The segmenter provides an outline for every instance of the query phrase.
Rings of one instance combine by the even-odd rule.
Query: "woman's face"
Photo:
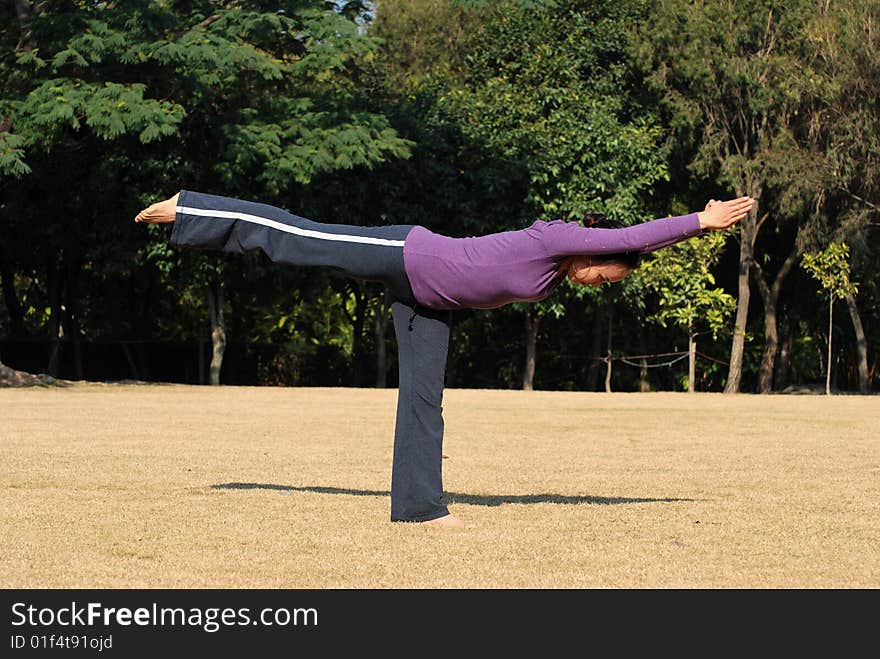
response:
[[[619,282],[632,272],[632,268],[618,261],[603,261],[600,257],[590,256],[576,256],[571,259],[567,273],[569,280],[573,283],[585,286],[599,287],[606,283]]]

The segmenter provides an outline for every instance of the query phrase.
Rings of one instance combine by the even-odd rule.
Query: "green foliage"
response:
[[[573,2],[527,8],[516,2],[496,3],[495,9],[472,40],[464,67],[462,83],[449,90],[442,99],[443,107],[460,121],[464,130],[500,157],[517,163],[525,171],[528,181],[526,212],[534,217],[550,219],[562,216],[580,217],[591,210],[631,222],[645,217],[639,198],[650,185],[666,176],[663,148],[659,148],[662,133],[649,112],[637,105],[628,83],[625,57],[627,21],[633,19],[633,7],[610,2],[596,3]]]
[[[537,219],[578,218],[593,210],[630,223],[645,220],[644,195],[651,185],[667,176],[661,131],[648,108],[638,105],[625,60],[627,27],[640,8],[611,2],[574,2],[540,3],[503,2],[479,6],[469,14],[446,2],[446,13],[439,7],[430,17],[444,16],[458,29],[443,33],[457,36],[447,41],[451,53],[463,55],[459,62],[440,56],[437,68],[427,71],[418,63],[416,79],[436,88],[436,101],[440,116],[460,130],[464,138],[478,146],[481,157],[495,160],[497,174],[517,183],[521,195],[515,214],[488,211],[483,217],[479,233],[522,228]],[[537,304],[513,305],[503,313],[527,311],[557,318],[564,314],[568,301],[592,294],[563,284],[551,300]],[[502,187],[490,179],[485,185]]]
[[[113,140],[127,133],[136,133],[143,144],[175,134],[184,114],[182,107],[166,102],[144,99],[145,84],[122,85],[113,82],[87,83],[83,81],[58,78],[47,80],[31,91],[17,107],[16,129],[26,136],[29,143],[42,146],[49,150],[63,135],[66,129],[79,130],[84,124],[102,139]]]
[[[242,111],[242,122],[223,127],[226,143],[226,166],[216,168],[224,181],[233,181],[236,176],[250,173],[271,195],[276,195],[293,183],[308,184],[317,173],[360,167],[370,167],[390,157],[409,157],[411,141],[400,138],[385,118],[361,112],[344,114],[315,110],[312,100],[301,98],[279,99],[276,104],[285,108],[277,111],[278,120],[266,123],[253,108]]]
[[[382,0],[378,4],[375,21],[370,25],[370,34],[379,39],[382,44],[380,63],[383,77],[391,88],[411,97],[416,95],[434,83],[444,87],[459,85],[474,35],[479,31],[481,23],[489,16],[489,3],[467,3],[450,0]]]
[[[812,139],[816,145],[811,166],[814,175],[810,181],[816,198],[817,213],[806,242],[826,245],[829,240],[844,241],[851,247],[853,269],[874,271],[872,261],[876,260],[875,240],[871,239],[871,227],[880,217],[880,132],[880,87],[872,81],[880,80],[880,33],[875,27],[880,21],[880,5],[874,0],[853,0],[845,3],[823,3],[805,29],[815,66],[821,75],[821,84],[816,84],[816,98],[809,115]]]
[[[849,249],[845,243],[835,243],[831,242],[822,252],[805,254],[802,259],[803,266],[822,286],[829,296],[829,311],[827,340],[828,344],[828,355],[826,367],[826,394],[831,394],[832,348],[833,324],[833,304],[835,299],[842,299],[857,292],[859,286],[850,280]]]
[[[377,3],[304,0],[65,2],[0,2],[0,262],[4,299],[0,304],[0,333],[11,331],[13,316],[25,338],[53,337],[58,322],[66,339],[207,340],[205,285],[226,279],[228,340],[262,343],[266,382],[311,384],[315,371],[351,368],[357,340],[367,363],[377,299],[367,290],[366,330],[354,337],[353,297],[323,272],[275,267],[257,253],[229,259],[168,247],[168,227],[135,226],[130,218],[143,206],[184,187],[273,203],[319,221],[363,224],[417,223],[456,237],[524,227],[533,221],[600,211],[632,224],[657,213],[680,213],[739,188],[761,196],[755,257],[768,281],[794,245],[808,253],[831,242],[848,244],[872,364],[880,312],[874,234],[880,203],[879,7],[876,0],[708,1],[381,0]],[[692,317],[694,330],[724,330],[728,318],[721,290],[732,290],[737,273],[728,255],[706,270],[689,250],[709,237],[659,252],[620,284],[594,289],[563,284],[547,302],[458,315],[449,376],[459,386],[518,386],[524,311],[541,316],[539,385],[584,388],[610,331],[614,353],[666,352]],[[780,342],[788,346],[794,383],[819,376],[818,300],[785,286],[779,298]],[[762,341],[745,345],[744,377],[759,371]],[[682,388],[668,368],[650,370],[651,388]],[[614,388],[635,386],[635,370],[614,369]],[[644,275],[656,268],[669,276],[662,288],[650,287]],[[762,335],[759,317],[740,330],[749,338]],[[653,331],[630,331],[649,317],[658,319]],[[844,262],[820,266],[840,274]],[[855,368],[842,363],[839,378]],[[850,359],[842,341],[838,357]]]
[[[741,190],[744,181],[783,180],[787,153],[786,133],[790,128],[789,119],[796,114],[804,96],[819,82],[810,65],[801,55],[806,47],[803,29],[810,16],[812,0],[798,0],[781,7],[771,0],[752,0],[730,3],[717,0],[695,3],[684,0],[663,0],[653,4],[650,17],[636,43],[635,56],[648,74],[647,81],[660,93],[671,124],[680,139],[691,142],[698,148],[690,169],[702,176],[717,176],[720,183]]]
[[[648,318],[664,326],[670,322],[684,329],[692,336],[701,326],[708,327],[714,338],[727,328],[727,322],[736,305],[735,299],[721,288],[715,286],[715,278],[710,270],[717,262],[729,236],[729,232],[714,232],[700,238],[688,240],[657,252],[641,266],[636,275],[644,284],[647,289],[657,294],[659,301],[659,310]]]
[[[24,306],[26,324],[54,336],[57,327],[70,337],[120,331],[178,339],[207,335],[205,291],[222,285],[230,262],[215,255],[169,249],[167,227],[134,226],[130,219],[139,208],[184,187],[274,201],[322,173],[369,168],[390,158],[408,158],[411,143],[398,135],[382,112],[372,112],[357,80],[363,67],[375,57],[377,42],[360,31],[352,3],[341,13],[317,0],[189,3],[135,1],[123,3],[20,3],[30,12],[21,23],[8,6],[0,10],[0,50],[0,201],[9,244],[35,244],[34,252],[5,250],[0,259],[5,268],[28,273],[38,304]],[[254,268],[240,272],[240,297],[267,274]],[[239,332],[240,327],[227,291],[226,318]],[[124,302],[119,306],[92,303],[103,293]],[[346,323],[334,320],[334,333],[345,335]],[[51,309],[38,318],[30,309]],[[288,336],[275,339],[297,346]]]
[[[858,290],[858,283],[850,281],[849,248],[845,243],[836,243],[832,242],[822,252],[804,254],[802,258],[802,264],[815,280],[819,282],[832,301],[836,299],[843,299],[849,294],[856,294]]]
[[[9,84],[0,105],[11,109],[11,132],[18,139],[0,144],[0,165],[6,174],[26,174],[25,156],[29,146],[40,145],[48,151],[71,134],[86,128],[107,141],[134,133],[143,144],[172,136],[188,141],[186,122],[212,125],[212,139],[223,137],[209,166],[226,180],[259,172],[259,179],[274,194],[294,183],[307,183],[316,172],[373,165],[388,157],[407,157],[409,143],[399,138],[383,116],[360,110],[352,74],[359,65],[374,56],[376,44],[358,31],[356,24],[337,13],[321,9],[322,3],[291,3],[290,14],[257,10],[261,3],[202,4],[209,15],[190,13],[177,4],[135,2],[112,8],[101,3],[87,4],[73,12],[40,11],[32,21],[37,48],[16,51],[14,64],[3,69]]]
[[[25,137],[7,132],[0,132],[0,175],[6,175],[14,177],[21,177],[31,172],[31,168],[24,162],[24,153]]]

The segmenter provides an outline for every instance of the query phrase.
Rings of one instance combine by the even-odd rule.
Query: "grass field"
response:
[[[637,394],[447,390],[444,401],[446,425],[444,480],[452,512],[474,524],[470,529],[442,529],[389,522],[389,483],[396,390],[78,384],[70,387],[0,390],[0,587],[466,588],[879,588],[880,582],[880,398],[874,396],[771,396],[661,393]]]

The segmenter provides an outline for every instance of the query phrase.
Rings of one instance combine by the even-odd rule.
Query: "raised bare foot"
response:
[[[444,527],[466,528],[471,526],[459,518],[452,515],[447,515],[442,517],[437,518],[427,521],[421,523],[425,525]]]
[[[174,222],[176,215],[176,210],[179,194],[179,192],[169,199],[152,204],[138,213],[134,222],[155,223],[170,223]]]

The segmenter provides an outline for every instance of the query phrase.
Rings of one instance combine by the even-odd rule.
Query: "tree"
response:
[[[685,0],[663,0],[655,4],[649,19],[643,25],[636,55],[642,63],[649,83],[660,94],[680,152],[689,154],[689,170],[697,176],[710,179],[741,196],[746,194],[762,202],[740,225],[740,246],[737,305],[726,392],[740,391],[750,296],[750,278],[764,277],[763,269],[754,274],[758,234],[772,216],[779,223],[800,213],[782,214],[764,199],[803,179],[810,167],[810,158],[792,156],[799,148],[792,134],[805,100],[822,83],[805,54],[813,51],[805,39],[805,28],[813,14],[815,3],[810,0],[791,1],[782,6],[769,0],[751,0],[734,3],[711,0],[696,3]],[[767,335],[766,369],[772,371],[771,357],[775,357],[775,306],[768,303],[765,307],[765,325],[774,325]],[[791,269],[787,256],[777,273],[776,289]],[[772,288],[762,281],[766,301],[772,303]]]
[[[385,85],[406,95],[416,95],[427,85],[433,85],[438,78],[447,81],[460,79],[468,55],[471,38],[479,29],[481,21],[490,13],[485,8],[454,0],[381,0],[377,5],[375,18],[369,26],[370,34],[382,41],[381,67]]]
[[[816,206],[824,212],[822,217],[828,224],[813,233],[820,239],[845,242],[852,248],[852,268],[866,278],[876,274],[876,241],[870,239],[870,231],[877,226],[880,215],[880,147],[876,138],[880,131],[880,87],[875,83],[880,76],[880,32],[875,28],[880,20],[880,6],[872,0],[854,0],[846,3],[821,3],[808,30],[809,39],[814,48],[817,65],[829,83],[819,86],[820,94],[810,113],[810,133],[820,146],[821,157],[814,158],[814,166],[822,177],[815,189],[821,190]],[[856,337],[859,389],[863,393],[869,392],[868,343],[855,294],[848,294],[845,298]]]
[[[43,236],[53,336],[78,338],[84,330],[80,321],[79,273],[96,265],[95,250],[144,204],[183,187],[249,197],[274,198],[308,182],[318,173],[374,165],[389,157],[406,157],[409,144],[398,136],[383,115],[365,111],[355,82],[360,64],[375,55],[376,43],[361,33],[356,22],[316,0],[279,2],[268,11],[261,2],[158,3],[137,0],[125,3],[18,3],[19,31],[14,35],[3,27],[3,49],[0,145],[0,200],[17,217],[14,236],[25,242],[37,226]],[[203,257],[188,280],[203,291],[210,313],[216,361],[211,369],[218,379],[224,341],[223,278],[218,259]],[[16,267],[3,257],[4,294],[14,315],[7,273]],[[95,201],[96,191],[115,196],[115,203]],[[27,177],[26,186],[9,187],[9,177]],[[213,276],[199,279],[198,272],[214,267]],[[151,233],[155,241],[168,237]]]
[[[695,364],[696,348],[695,339],[701,329],[708,328],[714,338],[727,327],[727,320],[736,306],[734,298],[722,289],[715,287],[715,279],[710,269],[716,264],[729,237],[730,232],[713,232],[703,237],[682,242],[659,251],[644,263],[636,273],[647,289],[656,293],[659,299],[659,310],[648,318],[665,327],[668,321],[687,331],[689,348],[688,391],[695,392]]]
[[[827,365],[825,393],[830,396],[831,390],[832,343],[833,321],[833,304],[835,299],[844,299],[858,292],[858,283],[850,281],[849,248],[845,243],[830,243],[824,251],[814,253],[803,254],[802,261],[804,268],[818,281],[829,297],[829,312]]]
[[[637,5],[608,2],[573,2],[539,3],[537,7],[517,2],[498,3],[471,42],[460,83],[452,87],[441,100],[450,115],[456,118],[466,133],[499,158],[517,164],[526,187],[522,210],[516,217],[487,216],[487,230],[517,229],[537,219],[580,218],[593,211],[630,223],[644,219],[643,194],[652,184],[666,175],[665,154],[660,145],[661,134],[648,109],[637,105],[625,61],[627,26],[638,13]],[[542,317],[563,314],[568,286],[560,288],[553,301],[512,307],[524,314],[526,356],[522,376],[523,389],[533,388],[538,333]]]
[[[84,8],[51,2],[16,2],[16,19],[2,21],[0,40],[0,203],[6,212],[4,235],[10,244],[33,244],[34,250],[1,250],[4,297],[14,325],[23,328],[26,308],[18,302],[17,273],[28,277],[46,296],[47,315],[43,324],[54,344],[46,371],[56,376],[61,337],[73,344],[76,376],[81,377],[80,339],[83,331],[80,282],[89,260],[88,252],[102,227],[102,200],[90,199],[87,190],[100,190],[106,195],[117,191],[124,175],[106,145],[130,134],[141,147],[173,133],[183,116],[172,102],[144,99],[145,85],[131,79],[97,80],[81,73],[101,59],[107,50],[123,46],[118,38],[107,43],[91,31],[85,20]]]

